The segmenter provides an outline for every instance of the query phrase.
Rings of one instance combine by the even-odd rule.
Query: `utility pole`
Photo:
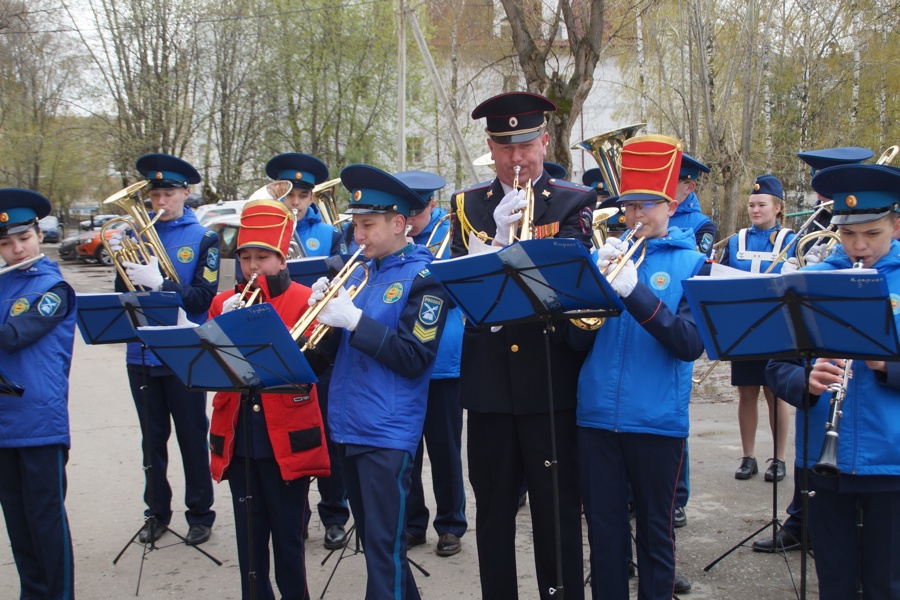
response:
[[[406,10],[404,0],[399,0],[398,54],[398,114],[397,137],[397,172],[406,171],[406,150],[405,127],[406,99]]]

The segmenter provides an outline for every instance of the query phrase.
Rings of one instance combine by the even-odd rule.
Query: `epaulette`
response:
[[[423,278],[427,277],[431,275],[430,270],[427,268],[421,271],[417,274],[418,276]]]
[[[552,178],[548,180],[548,185],[555,187],[584,192],[590,192],[593,188],[577,183],[561,179]]]
[[[461,193],[464,194],[489,187],[493,183],[493,179],[475,184],[467,188],[455,191],[452,195],[454,197]]]

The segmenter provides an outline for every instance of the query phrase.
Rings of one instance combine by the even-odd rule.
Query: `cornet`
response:
[[[253,273],[241,292],[236,308],[239,309],[255,304],[260,295],[261,289],[258,285],[254,287],[255,282],[258,277],[258,273]]]
[[[526,205],[521,211],[522,217],[517,221],[510,224],[509,238],[509,244],[518,241],[525,241],[533,239],[534,233],[534,192],[531,180],[529,179],[524,188]],[[514,173],[513,190],[520,189],[519,182],[519,174],[521,170],[521,166],[517,165],[514,168]],[[521,229],[517,226],[521,223]]]

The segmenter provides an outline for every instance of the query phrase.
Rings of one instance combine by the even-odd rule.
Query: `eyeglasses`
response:
[[[660,200],[658,201],[628,202],[623,203],[622,206],[625,211],[635,211],[639,210],[642,212],[646,212],[651,210],[659,204],[667,202],[666,200]]]

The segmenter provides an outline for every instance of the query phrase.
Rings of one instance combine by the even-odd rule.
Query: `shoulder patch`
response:
[[[204,267],[202,277],[203,275],[203,279],[209,283],[216,283],[218,280],[218,269],[211,269],[207,266],[208,267]]]
[[[580,211],[579,220],[583,235],[592,235],[593,231],[593,212],[591,208],[586,206]]]
[[[205,233],[204,232],[204,237],[209,237],[215,234],[214,233],[212,230],[207,229]]]
[[[712,246],[714,237],[712,233],[704,233],[701,239],[700,243],[699,248],[702,253],[707,254]]]
[[[14,301],[10,309],[10,316],[14,317],[22,314],[26,312],[30,309],[31,305],[29,301],[26,297],[21,297]]]
[[[207,253],[206,265],[208,269],[215,270],[218,268],[219,256],[219,248],[210,248]]]
[[[421,271],[417,274],[418,276],[419,277],[424,278],[430,276],[430,270],[427,268]]]
[[[47,292],[42,296],[38,302],[38,310],[41,315],[47,317],[54,315],[61,304],[61,300],[59,296],[51,292]]]
[[[592,188],[585,186],[581,184],[560,179],[551,179],[548,181],[548,185],[559,188],[580,191],[585,193],[590,192]]]

